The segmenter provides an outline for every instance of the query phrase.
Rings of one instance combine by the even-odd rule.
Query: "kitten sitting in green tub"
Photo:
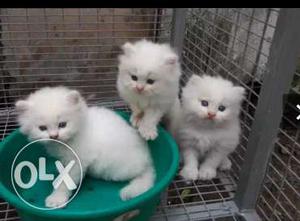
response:
[[[137,196],[150,189],[153,185],[156,177],[147,143],[139,136],[138,132],[127,124],[121,117],[111,110],[101,107],[88,107],[86,103],[78,91],[69,89],[61,86],[62,87],[45,87],[29,95],[27,99],[17,101],[16,106],[18,113],[18,121],[20,125],[20,130],[32,140],[44,138],[50,138],[59,140],[67,144],[75,150],[81,162],[83,170],[83,176],[87,173],[93,177],[116,181],[123,181],[130,180],[129,184],[121,190],[120,194],[121,200],[127,200]],[[66,186],[62,184],[46,198],[45,203],[47,207],[54,208],[65,206],[72,193]],[[71,156],[64,152],[52,151],[50,145],[45,144],[48,153],[53,156],[64,162]],[[77,185],[80,180],[80,174],[76,174],[76,170],[71,170],[71,175]]]

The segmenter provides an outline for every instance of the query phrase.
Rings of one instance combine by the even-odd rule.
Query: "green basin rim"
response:
[[[130,200],[125,204],[121,206],[111,209],[107,209],[99,211],[88,212],[84,212],[77,214],[68,213],[64,213],[64,210],[41,210],[27,205],[20,199],[16,195],[12,193],[0,182],[0,195],[10,203],[10,204],[28,214],[36,215],[49,218],[73,218],[78,219],[87,218],[91,218],[107,216],[118,214],[121,214],[122,212],[129,211],[150,200],[155,196],[161,193],[167,187],[169,183],[174,177],[178,168],[179,157],[178,148],[176,143],[169,133],[167,133],[164,129],[160,127],[161,132],[160,136],[164,137],[169,145],[169,149],[171,147],[172,161],[168,171],[165,176],[156,183],[150,190],[143,194],[137,197]],[[0,143],[0,155],[2,149],[13,139],[17,133],[20,133],[18,129],[13,132]]]

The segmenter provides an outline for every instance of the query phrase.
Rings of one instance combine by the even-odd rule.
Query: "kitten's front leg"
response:
[[[46,198],[45,202],[45,206],[49,208],[60,208],[65,207],[68,201],[71,196],[73,191],[68,189],[68,188],[64,182],[62,182],[58,187],[57,189],[54,189],[52,193]],[[77,187],[77,189],[80,182],[81,175],[80,171],[79,164],[75,164],[75,165],[71,170],[69,173],[70,178],[71,178]],[[86,167],[82,164],[81,163],[82,168],[83,178],[86,170]],[[67,160],[62,160],[64,165],[66,165]]]
[[[143,115],[144,115],[143,111],[139,109],[139,108],[134,105],[130,105],[130,107],[132,111],[131,118],[130,116],[130,121],[133,127],[138,127],[141,119],[142,119]]]
[[[221,171],[222,170],[230,170],[230,169],[232,165],[232,164],[229,158],[228,157],[228,156],[224,158],[221,163],[219,167]]]
[[[65,184],[61,184],[57,189],[54,189],[52,193],[46,198],[45,202],[45,206],[49,208],[60,208],[66,206],[65,204],[66,204],[70,197],[72,193],[72,191],[71,191],[67,188]]]
[[[184,163],[184,165],[182,169],[179,173],[184,179],[189,180],[196,180],[198,177],[198,160],[199,152],[193,148],[191,147],[185,147],[182,152],[183,159]]]
[[[211,150],[207,155],[204,160],[204,161],[200,166],[199,173],[198,175],[200,180],[209,180],[216,177],[217,173],[217,169],[225,157],[227,157],[227,153],[217,150]]]
[[[154,140],[157,136],[158,135],[157,130],[157,126],[164,113],[163,112],[162,110],[156,109],[150,109],[150,108],[144,111],[144,115],[141,120],[139,125],[138,129],[142,137],[146,139],[147,140]]]

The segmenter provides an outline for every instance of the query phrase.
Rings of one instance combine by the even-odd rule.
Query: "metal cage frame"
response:
[[[154,221],[170,220],[174,221],[189,220],[280,220],[280,215],[276,212],[276,208],[286,215],[281,217],[290,217],[289,213],[285,211],[287,206],[293,203],[282,189],[284,184],[280,184],[276,193],[268,189],[266,182],[277,183],[270,178],[269,171],[274,167],[272,157],[280,158],[273,147],[276,143],[288,152],[288,162],[292,160],[296,161],[300,168],[300,158],[294,155],[295,148],[300,148],[300,143],[298,139],[298,128],[294,128],[297,132],[295,137],[290,138],[294,144],[292,151],[283,144],[277,140],[279,132],[284,133],[281,127],[282,118],[287,118],[283,112],[283,95],[289,92],[295,75],[300,50],[300,30],[298,22],[300,21],[300,10],[284,8],[277,11],[278,15],[268,54],[267,63],[264,73],[264,78],[260,81],[261,89],[257,93],[253,88],[255,77],[250,72],[251,84],[247,85],[236,77],[233,71],[225,66],[225,61],[240,67],[242,72],[245,61],[239,64],[215,45],[225,45],[226,49],[235,47],[237,40],[244,45],[243,60],[248,59],[246,50],[252,47],[249,43],[249,34],[258,35],[251,30],[251,22],[256,19],[264,25],[256,55],[254,72],[258,70],[259,55],[262,57],[266,31],[271,11],[268,10],[264,22],[255,17],[255,9],[248,15],[241,10],[235,10],[238,16],[231,20],[219,11],[204,10],[196,13],[191,9],[180,8],[172,10],[170,43],[178,50],[183,66],[183,73],[182,84],[186,82],[191,73],[197,71],[198,75],[207,70],[214,74],[224,72],[225,76],[246,87],[250,90],[247,100],[246,109],[242,111],[246,118],[251,118],[251,125],[243,125],[249,130],[248,135],[243,136],[244,141],[242,165],[236,172],[236,176],[231,172],[218,174],[218,178],[205,182],[195,181],[188,183],[177,176],[161,198],[161,203],[152,219]],[[10,125],[10,119],[14,115],[13,110],[2,109],[0,115],[0,123],[4,125],[0,130],[3,139],[16,125]],[[18,216],[12,207],[0,199],[0,221],[18,220]],[[226,45],[218,33],[222,32],[227,33],[226,26],[217,25],[217,19],[223,19],[224,23],[232,26],[235,31],[227,34],[233,42],[227,41]],[[6,93],[5,82],[10,80],[5,74],[5,60],[2,56],[0,60],[0,75],[2,91]],[[155,9],[156,17],[153,37],[155,41],[163,28],[157,24],[162,22],[161,9]],[[124,104],[119,100],[96,100],[94,102],[117,108],[124,108]],[[187,26],[187,16],[188,12],[203,23]],[[245,41],[238,39],[237,32],[238,28],[247,30],[247,36]],[[250,21],[246,28],[237,22],[240,16],[248,16]],[[300,204],[294,205],[294,220],[300,220]],[[274,207],[268,206],[269,202],[265,198],[266,191],[271,194],[274,199]],[[0,51],[1,57],[5,47],[1,41],[4,30],[0,28]],[[300,202],[300,187],[294,188],[293,193]],[[290,202],[283,207],[279,202],[282,196]],[[294,173],[297,185],[300,186],[300,174]],[[257,95],[257,103],[251,101],[251,94]],[[287,171],[280,182],[286,182]],[[186,202],[186,196],[193,198],[193,201]],[[287,163],[283,166],[286,171],[291,164]],[[214,18],[210,20],[206,19],[207,14]],[[254,109],[253,113],[248,112],[252,105]],[[201,31],[197,34],[193,30],[197,28]],[[295,76],[300,77],[299,69]],[[266,205],[270,208],[268,213]]]

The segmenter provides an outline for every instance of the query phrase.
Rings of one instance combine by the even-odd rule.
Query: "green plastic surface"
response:
[[[141,210],[139,215],[131,219],[132,221],[143,220],[148,220],[155,210],[159,202],[160,194],[168,185],[172,180],[177,170],[179,161],[179,157],[177,145],[171,136],[162,128],[158,126],[159,135],[156,140],[148,142],[154,163],[157,177],[154,187],[145,193],[135,198],[128,201],[122,201],[119,196],[119,192],[122,187],[128,183],[124,182],[108,182],[103,180],[86,177],[83,181],[82,186],[78,194],[65,208],[45,211],[32,207],[24,203],[16,194],[12,186],[11,179],[11,168],[13,160],[19,150],[29,142],[25,136],[16,130],[0,143],[0,196],[17,208],[19,214],[24,221],[47,221],[62,220],[66,221],[77,220],[89,220],[106,221],[113,220],[122,214],[137,209]],[[52,190],[51,182],[38,181],[36,185],[22,193],[25,199],[37,205],[43,206],[45,198]],[[26,152],[21,155],[26,155],[26,160],[32,157],[36,154],[41,154],[45,149],[36,144],[36,151]],[[129,115],[120,111],[119,114],[128,121]],[[47,159],[47,165],[52,163],[53,158],[49,158],[50,160]]]

